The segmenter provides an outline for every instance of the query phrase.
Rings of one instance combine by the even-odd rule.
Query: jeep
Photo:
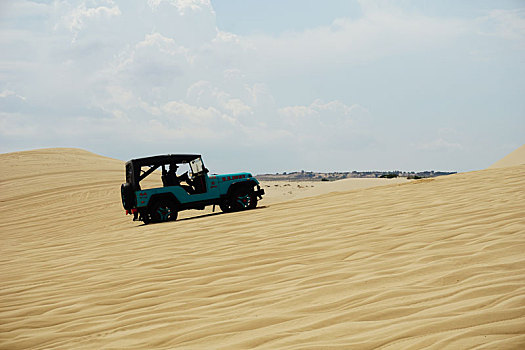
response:
[[[121,193],[122,203],[127,215],[130,214],[135,215],[133,219],[142,221],[146,224],[176,220],[179,211],[191,209],[203,210],[206,206],[213,205],[218,205],[224,213],[256,208],[258,199],[262,199],[264,192],[256,178],[249,173],[241,173],[217,175],[218,174],[208,175],[209,171],[204,165],[200,155],[192,154],[169,154],[136,159],[132,159],[125,164],[126,182],[121,185]],[[142,189],[140,183],[151,174],[160,174],[163,186],[154,188]],[[188,171],[180,175],[177,175],[178,166],[189,167]]]

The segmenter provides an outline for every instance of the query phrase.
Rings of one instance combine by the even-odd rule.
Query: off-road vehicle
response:
[[[126,183],[121,185],[121,191],[122,203],[126,213],[134,215],[134,220],[140,220],[147,224],[152,222],[175,221],[179,211],[190,209],[204,210],[207,205],[218,205],[224,213],[256,208],[258,199],[262,199],[265,190],[260,188],[259,182],[249,173],[241,173],[217,175],[218,174],[209,175],[200,155],[192,154],[169,154],[136,159],[133,159],[125,163]],[[160,175],[163,186],[154,188],[142,189],[140,183],[147,177],[153,174]],[[177,175],[178,166],[189,167],[188,171],[181,175]]]

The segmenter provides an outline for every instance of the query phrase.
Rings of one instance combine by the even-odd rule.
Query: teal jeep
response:
[[[218,175],[209,175],[200,155],[185,154],[175,155],[170,154],[129,160],[125,165],[126,175],[126,183],[121,185],[121,191],[122,203],[126,213],[134,215],[134,220],[141,220],[146,224],[154,222],[175,221],[180,210],[197,209],[203,210],[208,205],[218,205],[224,213],[256,208],[258,199],[262,199],[265,190],[260,188],[259,183],[250,173],[242,173]],[[149,189],[141,189],[140,182],[152,174],[160,174],[163,186]],[[189,167],[188,171],[180,175],[176,175],[179,167]]]

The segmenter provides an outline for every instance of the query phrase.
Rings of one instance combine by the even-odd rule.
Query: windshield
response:
[[[190,163],[191,170],[193,174],[197,174],[202,172],[204,167],[203,166],[202,160],[201,158],[197,158],[193,160]]]

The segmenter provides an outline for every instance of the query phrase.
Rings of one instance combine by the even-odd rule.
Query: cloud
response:
[[[331,25],[306,30],[302,32],[285,33],[279,37],[265,36],[259,36],[248,38],[252,47],[256,47],[259,59],[255,61],[267,70],[281,72],[286,70],[288,74],[302,74],[306,70],[325,71],[350,65],[368,64],[382,59],[422,53],[437,52],[446,47],[466,34],[465,22],[455,19],[441,19],[433,18],[422,15],[413,15],[409,16],[401,12],[374,11],[364,17],[356,19],[344,18],[335,19]]]
[[[205,43],[215,39],[217,32],[215,13],[209,0],[148,0],[149,10],[145,9],[141,9],[139,16],[143,16],[143,20],[147,22],[153,31],[174,39],[180,44],[186,47],[198,47]]]
[[[317,99],[309,105],[290,106],[279,109],[279,113],[285,121],[287,129],[295,134],[295,142],[298,142],[301,148],[308,151],[317,150],[348,150],[360,148],[359,144],[364,143],[368,143],[365,136],[368,132],[367,124],[369,113],[367,109],[357,104],[351,105],[350,106],[336,100],[327,102]]]
[[[208,0],[148,0],[149,6],[154,10],[158,10],[161,5],[165,4],[169,4],[177,8],[177,9],[181,15],[185,15],[188,11],[192,12],[203,11],[208,11],[213,12],[210,1]]]
[[[13,96],[21,100],[25,101],[26,99],[26,97],[22,96],[11,90],[2,90],[4,91],[0,92],[0,98],[8,98],[9,96]]]
[[[436,151],[445,150],[449,151],[460,150],[464,147],[459,143],[454,142],[450,142],[442,138],[438,138],[429,142],[417,145],[420,150]]]
[[[339,101],[331,101],[326,103],[319,99],[317,99],[308,106],[291,106],[280,109],[280,113],[292,119],[296,122],[300,122],[307,118],[315,118],[321,121],[324,120],[329,123],[352,122],[352,115],[358,114],[368,113],[367,109],[359,105],[355,104],[350,107]]]
[[[481,32],[483,35],[499,37],[499,38],[516,41],[523,47],[525,39],[525,9],[504,10],[500,9],[496,9],[488,12],[489,14],[478,19],[482,27]]]
[[[27,28],[27,24],[33,25],[37,22],[47,19],[52,13],[52,7],[48,4],[25,0],[18,0],[16,1],[5,1],[0,4],[0,19],[3,21],[9,22],[10,27],[23,28]],[[19,20],[23,18],[23,22]]]
[[[464,149],[464,147],[459,140],[462,137],[458,131],[454,129],[448,128],[442,128],[437,131],[437,137],[429,141],[421,142],[415,146],[417,149],[425,151],[443,151],[448,152],[459,151]]]
[[[187,49],[181,46],[177,45],[173,39],[165,37],[158,33],[152,33],[145,36],[144,40],[136,44],[134,48],[129,52],[121,52],[113,67],[115,76],[119,75],[128,82],[130,86],[138,86],[142,85],[148,88],[153,87],[165,86],[172,84],[177,77],[181,76],[191,62],[191,58]]]
[[[61,1],[55,4],[56,7],[72,8],[63,15],[59,22],[55,26],[55,30],[63,26],[73,34],[73,43],[77,40],[78,33],[83,30],[87,23],[110,19],[121,15],[121,12],[119,8],[113,0],[85,0],[75,7],[72,7],[70,3],[66,1]]]
[[[202,106],[209,106],[214,105],[224,112],[231,115],[235,118],[253,113],[252,107],[251,107],[239,97],[235,98],[231,94],[221,90],[208,81],[199,81],[189,87],[186,94],[187,100]]]
[[[10,113],[0,112],[0,133],[3,138],[25,138],[29,135],[33,136],[38,134],[39,130],[39,126],[31,121],[33,119],[27,116],[19,115],[14,113]]]

